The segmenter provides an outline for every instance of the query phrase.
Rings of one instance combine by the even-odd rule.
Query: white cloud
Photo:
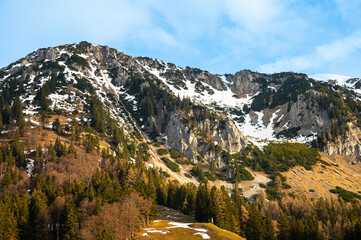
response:
[[[360,20],[361,16],[361,1],[359,0],[334,0],[336,4],[339,8],[344,20],[350,21],[357,22]]]
[[[361,30],[355,32],[348,36],[334,41],[328,44],[322,45],[316,47],[314,52],[307,54],[289,58],[278,60],[272,63],[265,64],[260,67],[260,71],[270,73],[284,71],[308,71],[308,70],[320,68],[327,64],[337,61],[338,62],[348,58],[352,54],[360,50],[361,50]]]
[[[266,30],[266,32],[271,25],[275,26],[273,23],[279,19],[281,15],[286,13],[283,4],[278,0],[260,0],[256,1],[242,0],[227,0],[224,1],[227,12],[231,20],[235,22],[239,26],[253,31]]]

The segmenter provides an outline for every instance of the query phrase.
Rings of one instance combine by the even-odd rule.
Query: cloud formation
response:
[[[278,60],[272,63],[265,64],[260,67],[260,71],[270,73],[284,71],[295,71],[302,72],[310,70],[315,69],[323,65],[336,60],[339,61],[343,59],[347,59],[350,55],[361,50],[361,30],[356,32],[355,32],[349,36],[336,40],[328,44],[316,46],[313,52],[306,54]]]
[[[361,67],[356,64],[360,56],[359,40],[361,25],[361,3],[357,0],[312,1],[260,0],[256,1],[238,0],[197,0],[172,1],[158,0],[102,0],[55,1],[35,0],[31,1],[20,0],[16,1],[0,1],[0,26],[3,37],[0,41],[0,67],[9,63],[40,47],[52,46],[84,40],[113,47],[132,55],[141,55],[157,58],[183,66],[188,65],[206,69],[216,73],[233,72],[245,68],[253,70],[270,72],[287,70],[313,72],[328,72],[336,68],[342,70],[341,74],[361,74]]]

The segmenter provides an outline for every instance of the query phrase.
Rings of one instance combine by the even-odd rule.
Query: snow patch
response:
[[[210,239],[210,236],[208,234],[204,233],[198,233],[200,232],[193,234],[195,235],[199,235],[204,239]]]
[[[34,164],[35,160],[28,158],[26,160],[27,162],[26,167],[26,171],[29,177],[31,177],[34,169]]]

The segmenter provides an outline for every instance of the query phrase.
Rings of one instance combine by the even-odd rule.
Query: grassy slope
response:
[[[245,239],[231,232],[221,229],[214,225],[210,223],[196,223],[194,219],[188,216],[184,215],[178,211],[161,206],[158,206],[158,211],[159,213],[158,220],[154,222],[144,229],[141,233],[136,239],[153,240],[163,239],[166,240],[183,240],[185,239],[190,240],[205,239],[200,235],[195,233],[204,233],[208,235],[210,239],[221,240],[240,240]],[[174,227],[174,225],[170,224],[172,222],[185,223],[189,223],[189,228]],[[149,232],[151,231],[160,231],[158,232]],[[144,232],[147,235],[143,236]],[[202,229],[204,230],[197,230]]]
[[[317,163],[310,172],[303,167],[298,166],[285,173],[281,173],[287,177],[287,182],[292,187],[289,191],[301,196],[330,198],[337,198],[337,194],[332,194],[328,191],[338,186],[356,193],[361,190],[361,163],[338,155],[328,156],[321,154],[321,159],[329,164],[331,166],[321,163]]]

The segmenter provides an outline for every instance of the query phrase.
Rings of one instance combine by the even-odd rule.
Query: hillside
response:
[[[178,211],[162,206],[158,206],[158,211],[159,213],[157,219],[150,225],[146,228],[143,229],[143,233],[136,239],[152,240],[153,239],[182,239],[186,238],[191,240],[202,239],[212,239],[227,240],[244,239],[233,233],[219,228],[211,223],[198,223],[191,217],[185,215]]]
[[[340,238],[356,239],[360,231],[361,195],[360,168],[361,142],[361,106],[358,79],[337,78],[326,81],[330,76],[315,76],[319,81],[300,73],[285,73],[265,74],[244,70],[231,74],[219,75],[195,68],[178,66],[148,57],[133,57],[108,47],[81,42],[77,43],[40,49],[0,70],[0,227],[0,237],[14,239],[127,239],[135,237],[142,239],[155,239],[167,232],[163,237],[174,238],[184,234],[197,238],[225,239],[226,235],[232,240],[232,232],[248,239],[275,238],[327,239],[338,231]],[[156,205],[165,206],[186,215],[187,224],[170,231],[172,223],[163,208]]]

